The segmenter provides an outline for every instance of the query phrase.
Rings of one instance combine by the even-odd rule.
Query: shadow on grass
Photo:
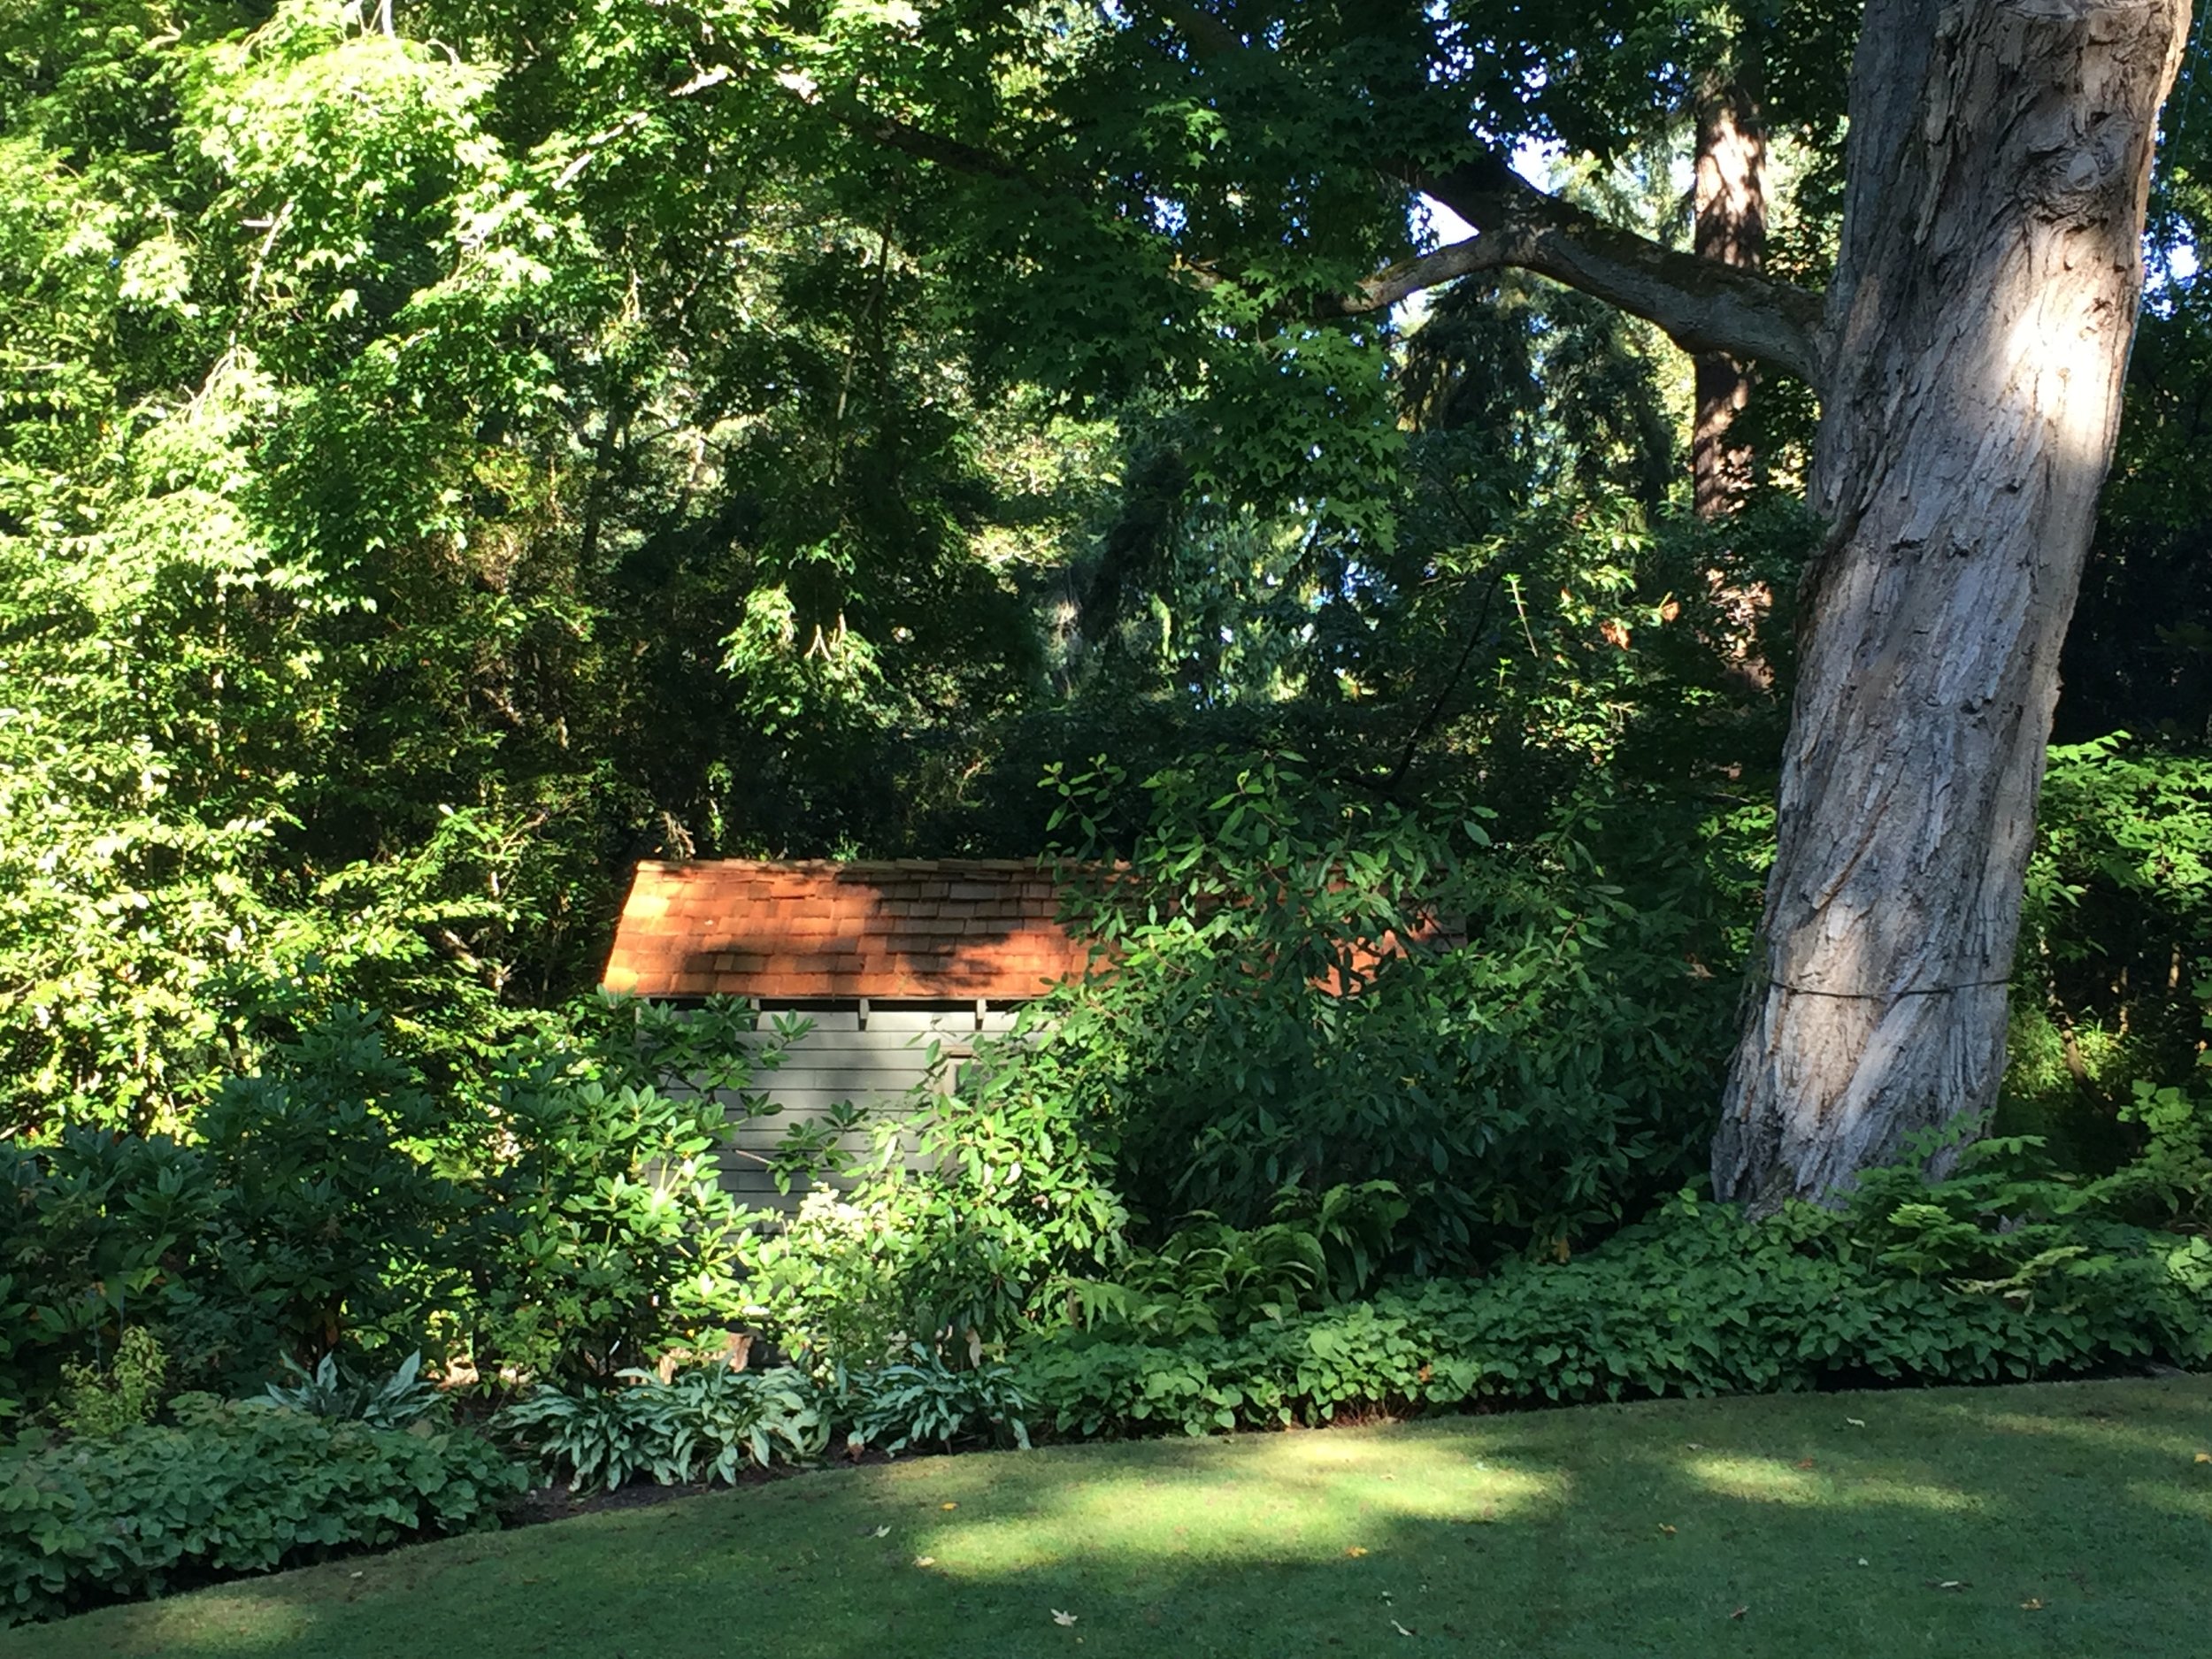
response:
[[[1581,1659],[1654,1654],[2196,1655],[2212,1649],[2212,1383],[2193,1380],[1646,1404],[1315,1432],[920,1461],[396,1552],[12,1634],[29,1659],[107,1654],[383,1655],[426,1647],[471,1655],[593,1655],[634,1659],[1078,1655],[1555,1655]]]

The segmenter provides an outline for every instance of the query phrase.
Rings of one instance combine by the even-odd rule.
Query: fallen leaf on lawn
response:
[[[959,1506],[955,1502],[948,1502],[941,1504],[941,1509],[948,1511],[955,1509]]]
[[[2212,1453],[2200,1451],[2195,1454],[2193,1462],[2200,1464],[2212,1463]]]
[[[1740,1606],[1732,1611],[1729,1616],[1730,1619],[1738,1620],[1745,1618],[1748,1612],[1747,1605]]]
[[[887,1525],[879,1525],[872,1530],[872,1537],[879,1539],[888,1536],[892,1529]]]
[[[1795,1467],[1801,1471],[1813,1469],[1815,1465],[1815,1460],[1811,1458],[1806,1458],[1797,1462]]]
[[[1403,1637],[1413,1637],[1416,1633],[1393,1618],[1390,1622],[1397,1633]]]
[[[1674,1537],[1677,1532],[1676,1527],[1671,1525],[1662,1524],[1659,1529],[1662,1534],[1668,1537]]]
[[[1347,1557],[1356,1558],[1363,1557],[1368,1555],[1369,1551],[1366,1548],[1356,1545],[1347,1547],[1343,1553]]]
[[[1929,1581],[1929,1586],[1940,1591],[1957,1591],[1970,1587],[1970,1581],[1956,1580],[1945,1580],[1941,1581]]]
[[[1846,1417],[1847,1425],[1861,1428],[1867,1427],[1866,1420],[1855,1417]]]
[[[1695,1450],[1701,1450],[1704,1449],[1703,1444],[1697,1442],[1689,1442],[1686,1444],[1686,1449]]]
[[[2021,1608],[2026,1610],[2041,1610],[2045,1605],[2039,1598],[2031,1597],[2020,1603]]]
[[[1074,1625],[1078,1621],[1078,1616],[1058,1609],[1052,1609],[1052,1617],[1055,1623],[1064,1627]]]
[[[1856,1563],[1859,1567],[1863,1568],[1870,1566],[1869,1559],[1864,1557],[1859,1557]]]
[[[933,1567],[935,1563],[935,1557],[929,1555],[918,1555],[913,1559],[913,1565],[918,1568],[926,1568]]]

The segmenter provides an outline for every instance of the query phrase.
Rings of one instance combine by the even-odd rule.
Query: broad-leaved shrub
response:
[[[1022,1341],[1009,1356],[1016,1386],[1035,1404],[1032,1420],[1077,1437],[1323,1422],[1341,1411],[1782,1391],[1883,1381],[1980,1383],[2062,1376],[2117,1363],[2155,1359],[2195,1366],[2212,1357],[2212,1245],[2202,1237],[2156,1233],[2087,1211],[2014,1223],[1982,1206],[2001,1183],[1969,1172],[1978,1194],[1910,1180],[1868,1186],[1847,1214],[1797,1206],[1763,1223],[1685,1193],[1656,1217],[1570,1263],[1513,1259],[1487,1277],[1409,1283],[1364,1300],[1233,1331],[1167,1340],[1064,1331]]]
[[[420,1434],[312,1417],[286,1409],[185,1395],[175,1402],[176,1425],[130,1427],[112,1436],[0,1453],[0,1623],[57,1617],[88,1604],[157,1594],[209,1578],[270,1571],[344,1550],[489,1526],[525,1485],[522,1471],[485,1439],[461,1432]]]
[[[747,1304],[739,1286],[752,1217],[721,1187],[718,1158],[731,1114],[761,1107],[750,1083],[791,1033],[755,1033],[751,1010],[720,1002],[690,1011],[593,997],[491,1055],[487,1087],[439,1094],[393,1047],[378,1016],[344,1006],[318,1011],[252,1075],[229,1080],[201,1116],[196,1141],[74,1127],[37,1148],[0,1142],[0,1398],[34,1406],[53,1397],[64,1366],[111,1355],[123,1329],[143,1325],[165,1342],[176,1384],[250,1393],[288,1361],[311,1370],[333,1354],[370,1355],[388,1369],[411,1349],[531,1373],[603,1380],[699,1330],[726,1327]]]
[[[1096,816],[1122,783],[1111,764],[1060,776],[1058,826],[1091,881],[1073,921],[1102,950],[1101,971],[1049,999],[1025,1045],[1003,1045],[985,1074],[1002,1098],[1071,1102],[1080,1133],[1115,1159],[1118,1188],[1157,1238],[1196,1210],[1242,1229],[1269,1223],[1281,1191],[1390,1182],[1409,1207],[1393,1245],[1395,1266],[1425,1272],[1608,1230],[1678,1184],[1700,1156],[1733,991],[1693,964],[1687,888],[1625,896],[1589,850],[1602,813],[1581,801],[1563,806],[1544,832],[1515,845],[1494,844],[1486,811],[1417,815],[1331,784],[1296,756],[1202,759],[1151,779],[1152,821],[1122,866],[1109,867]]]

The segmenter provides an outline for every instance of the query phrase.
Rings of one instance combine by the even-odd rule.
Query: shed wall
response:
[[[926,1083],[942,1094],[975,1038],[1010,1030],[1018,1010],[1004,1004],[985,1007],[979,1022],[975,1006],[871,1002],[864,1025],[857,1002],[836,1005],[762,1006],[757,1025],[765,1042],[780,1013],[800,1013],[814,1022],[808,1034],[785,1047],[780,1065],[757,1074],[757,1091],[775,1110],[757,1117],[733,1113],[732,1133],[723,1153],[722,1186],[749,1205],[795,1215],[810,1186],[795,1180],[789,1194],[780,1193],[764,1162],[795,1123],[820,1119],[844,1101],[880,1111],[910,1111],[908,1092]],[[841,1138],[841,1146],[865,1154],[874,1143],[864,1130]],[[911,1135],[903,1136],[909,1168],[919,1166]],[[934,1074],[929,1064],[933,1042],[940,1054]]]

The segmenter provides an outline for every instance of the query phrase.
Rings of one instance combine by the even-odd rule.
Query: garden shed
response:
[[[813,1029],[787,1049],[781,1065],[757,1079],[776,1114],[738,1124],[725,1167],[725,1184],[749,1202],[795,1210],[802,1190],[780,1195],[760,1161],[795,1120],[818,1117],[841,1102],[878,1106],[926,1081],[945,1088],[978,1035],[1009,1029],[1020,1005],[1085,968],[1086,951],[1056,921],[1061,895],[1052,877],[1028,860],[900,860],[872,863],[722,861],[640,864],[621,916],[603,982],[609,991],[684,1002],[723,995],[749,1000],[764,1033],[785,1012],[806,1015]]]

